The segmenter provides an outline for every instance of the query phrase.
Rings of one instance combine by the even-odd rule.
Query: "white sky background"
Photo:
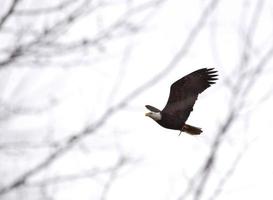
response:
[[[229,1],[221,0],[196,38],[187,53],[172,71],[152,87],[146,90],[120,111],[109,118],[106,123],[93,134],[83,139],[63,156],[47,168],[28,180],[26,186],[10,194],[4,195],[4,199],[41,199],[44,195],[54,199],[101,199],[102,188],[109,177],[108,172],[86,178],[85,172],[97,169],[107,169],[114,165],[121,155],[129,158],[129,163],[117,171],[117,177],[111,183],[104,199],[116,200],[159,199],[177,200],[189,185],[189,181],[197,172],[209,153],[212,142],[219,127],[225,119],[234,99],[226,82],[236,83],[241,69],[241,56],[245,46],[245,36],[248,28],[252,26],[251,19],[258,1],[253,0]],[[31,64],[21,62],[0,71],[0,86],[3,117],[6,111],[4,105],[12,108],[17,106],[32,109],[47,108],[43,111],[16,115],[1,121],[0,151],[2,148],[0,173],[3,178],[0,185],[7,185],[18,176],[34,166],[55,150],[54,144],[63,144],[72,134],[82,131],[84,127],[98,120],[109,106],[114,105],[135,89],[164,69],[181,47],[209,1],[182,1],[168,0],[155,10],[151,9],[128,19],[133,23],[141,22],[140,31],[134,34],[116,33],[123,36],[113,39],[109,36],[101,42],[99,48],[82,49],[77,56],[65,55],[44,66],[43,62]],[[246,97],[246,105],[229,130],[217,154],[217,160],[205,189],[202,200],[209,198],[238,155],[243,154],[234,172],[224,186],[218,199],[272,199],[273,162],[271,157],[273,136],[271,129],[272,119],[270,114],[272,110],[272,62],[269,60],[250,93]],[[178,131],[164,129],[150,119],[145,117],[145,103],[162,109],[167,101],[170,84],[188,73],[203,67],[215,67],[219,72],[219,82],[200,95],[188,120],[189,124],[202,127],[204,133],[195,137],[183,134],[178,138]],[[85,16],[62,37],[61,41],[72,41],[82,37],[93,37],[98,29],[103,29],[116,20],[129,7],[134,5],[137,1],[120,2],[101,9],[91,15]],[[272,45],[273,17],[272,13],[273,1],[262,1],[261,13],[254,33],[252,46],[247,47],[250,56],[249,69],[253,69],[260,59]],[[75,179],[36,186],[48,178],[65,176],[73,174],[81,174]],[[52,19],[41,19],[45,25],[50,25]],[[23,24],[19,19],[9,23]],[[239,84],[246,84],[243,80]],[[190,194],[187,199],[192,199]],[[0,40],[4,40],[2,34]]]

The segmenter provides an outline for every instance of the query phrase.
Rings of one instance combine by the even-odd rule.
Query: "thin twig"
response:
[[[93,134],[107,122],[114,114],[122,109],[134,99],[141,94],[146,90],[154,85],[173,70],[181,60],[185,56],[193,42],[196,38],[198,34],[215,8],[219,0],[212,0],[208,5],[203,11],[197,21],[197,22],[190,32],[178,51],[166,67],[159,73],[148,81],[138,87],[126,96],[119,102],[115,105],[106,110],[97,121],[91,124],[81,131],[73,135],[61,146],[54,152],[50,155],[43,161],[27,171],[13,181],[9,184],[1,188],[0,189],[0,195],[5,194],[23,185],[29,178],[38,173],[53,163],[59,158],[73,148],[75,144],[82,140],[86,137]]]
[[[12,1],[11,5],[8,10],[0,19],[0,30],[6,22],[12,15],[14,11],[20,0],[13,0],[13,3]]]

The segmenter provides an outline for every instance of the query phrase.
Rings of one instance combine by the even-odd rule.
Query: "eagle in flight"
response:
[[[198,135],[202,132],[201,128],[189,125],[185,123],[193,109],[194,104],[197,99],[198,95],[213,84],[215,84],[218,75],[216,70],[213,68],[202,68],[191,73],[183,77],[175,82],[171,85],[169,97],[167,103],[162,111],[150,105],[144,106],[151,111],[145,114],[147,116],[151,118],[156,121],[160,125],[166,128],[176,130],[180,130],[180,135],[182,131],[192,135]]]

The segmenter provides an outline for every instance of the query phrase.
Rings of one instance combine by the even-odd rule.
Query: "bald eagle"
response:
[[[194,104],[197,99],[198,95],[213,84],[215,84],[218,75],[216,70],[213,68],[202,68],[191,73],[183,77],[175,82],[171,85],[169,97],[167,103],[162,111],[150,105],[144,106],[151,111],[145,114],[147,116],[151,118],[157,122],[161,126],[169,129],[178,130],[181,132],[185,132],[192,135],[198,135],[202,132],[201,128],[189,125],[185,123],[193,109]]]

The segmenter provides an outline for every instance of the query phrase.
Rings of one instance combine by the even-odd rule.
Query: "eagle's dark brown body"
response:
[[[162,111],[150,105],[145,105],[151,112],[146,115],[154,119],[157,123],[166,128],[171,129],[183,131],[187,132],[191,134],[199,134],[202,132],[201,129],[196,127],[185,124],[185,123],[193,109],[194,104],[197,99],[198,95],[213,84],[214,84],[217,79],[217,72],[212,68],[204,68],[195,71],[174,82],[171,86],[169,97],[166,105]]]
[[[162,127],[175,130],[181,130],[184,125],[184,123],[179,120],[174,116],[170,115],[167,113],[161,112],[162,119],[157,121],[156,122],[162,126]]]

